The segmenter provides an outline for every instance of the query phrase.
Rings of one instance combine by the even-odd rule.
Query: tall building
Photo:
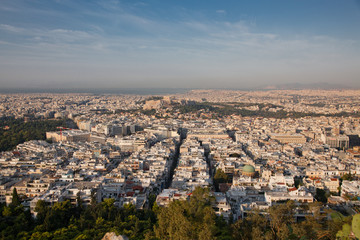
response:
[[[349,148],[349,137],[345,135],[339,135],[337,136],[327,136],[326,139],[326,144],[333,148],[345,149]]]

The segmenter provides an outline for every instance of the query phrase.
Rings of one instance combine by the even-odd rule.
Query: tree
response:
[[[269,209],[270,225],[270,227],[272,231],[275,238],[276,239],[284,235],[287,231],[287,225],[289,225],[293,222],[294,216],[294,203],[293,201],[289,201],[285,204],[275,205]]]
[[[191,223],[184,213],[184,208],[182,202],[174,201],[167,207],[162,209],[158,217],[158,223],[156,227],[155,226],[155,231],[156,237],[163,239],[173,240],[178,239],[189,239],[187,240],[194,239],[192,234],[197,234],[192,231],[192,225]]]
[[[293,234],[300,238],[301,237],[307,237],[307,239],[318,239],[320,236],[327,235],[327,232],[323,229],[326,229],[326,226],[324,224],[324,220],[328,216],[320,211],[322,204],[319,202],[315,202],[308,205],[306,205],[305,209],[311,211],[310,215],[306,216],[306,220],[299,223],[293,224],[291,225]]]
[[[95,191],[91,191],[91,195],[90,204],[93,208],[94,207],[97,205],[97,198],[96,200],[97,193]]]
[[[317,188],[316,191],[315,199],[321,202],[326,203],[327,201],[327,194],[325,190]]]
[[[191,196],[189,202],[184,203],[185,209],[188,213],[193,215],[195,217],[201,217],[202,211],[206,206],[211,206],[211,204],[215,201],[214,197],[210,197],[210,190],[207,188],[196,187]]]
[[[2,214],[4,217],[8,217],[12,215],[12,212],[10,207],[5,206],[3,209]]]
[[[101,203],[85,208],[79,213],[76,206],[72,206],[69,201],[56,203],[52,206],[47,206],[46,202],[39,200],[36,205],[37,221],[33,221],[29,211],[24,209],[21,204],[14,209],[0,205],[2,216],[0,216],[0,239],[101,239],[106,232],[115,232],[122,235],[126,235],[131,239],[172,239],[217,239],[221,240],[240,239],[257,239],[264,240],[287,239],[333,239],[337,238],[348,239],[359,235],[360,215],[346,217],[336,212],[331,213],[331,219],[327,218],[328,214],[321,211],[322,204],[318,202],[306,205],[304,209],[309,211],[310,215],[303,221],[298,223],[293,221],[294,213],[294,203],[290,201],[284,204],[275,205],[263,214],[259,210],[255,210],[246,217],[230,225],[221,217],[217,217],[212,207],[214,200],[208,188],[196,188],[193,192],[188,201],[172,201],[168,207],[159,207],[154,202],[153,209],[137,210],[133,204],[128,204],[119,209],[115,207],[113,199],[106,199]]]
[[[115,201],[115,199],[111,198],[106,198],[101,204],[102,208],[105,213],[105,214],[102,215],[107,219],[105,220],[113,220],[115,219],[116,209],[114,205]]]
[[[218,170],[217,168],[214,178],[215,181],[216,179],[219,183],[223,183],[228,181],[228,176],[227,174],[223,172],[223,170],[219,168]]]
[[[71,217],[75,211],[72,211],[75,209],[73,209],[69,200],[65,200],[67,201],[55,203],[52,207],[50,211],[48,211],[46,216],[44,220],[44,224],[45,228],[49,231],[64,227],[68,225]]]
[[[352,225],[352,230],[356,238],[360,239],[360,214],[357,214],[353,216]]]
[[[341,239],[349,239],[349,236],[351,232],[351,227],[350,225],[346,223],[346,224],[343,225],[342,230],[338,231],[337,235],[336,233],[336,238]]]
[[[81,197],[81,194],[80,190],[77,194],[76,201],[77,209],[79,215],[83,210],[84,210],[83,201]]]
[[[156,195],[153,193],[151,193],[148,198],[149,204],[149,208],[152,209],[154,204],[156,201]]]
[[[152,208],[152,210],[157,216],[159,213],[160,213],[161,209],[155,201]]]
[[[41,224],[43,223],[48,212],[48,208],[46,202],[43,200],[38,200],[35,207],[35,212],[37,213],[36,218],[37,222]]]
[[[342,229],[340,230],[336,233],[336,237],[339,239],[345,239],[343,240],[349,239],[353,239],[351,236],[352,232],[355,235],[356,239],[360,239],[360,214],[355,214],[352,218],[352,222],[343,224]]]
[[[260,215],[260,211],[256,210],[250,213],[246,218],[242,219],[239,220],[232,225],[233,234],[233,239],[261,239],[271,239],[273,238],[268,219],[261,214]]]
[[[234,157],[238,158],[242,156],[238,153],[232,153],[228,156],[230,157]]]
[[[161,209],[158,215],[158,221],[154,229],[156,237],[163,239],[214,239],[216,233],[221,233],[221,232],[217,225],[215,213],[211,205],[214,199],[210,196],[210,192],[208,188],[197,188],[193,191],[192,195],[188,201],[175,201],[170,203],[169,206]]]
[[[219,185],[220,183],[224,183],[228,182],[228,176],[227,174],[223,172],[223,170],[219,168],[220,169],[217,169],[215,174],[214,176],[214,180],[216,191],[217,191],[221,190],[219,189]]]
[[[341,180],[345,180],[352,181],[353,179],[353,175],[350,173],[346,173],[348,174],[344,174],[341,178]]]
[[[0,151],[5,151],[13,149],[17,145],[26,141],[37,139],[35,140],[45,140],[45,133],[48,131],[52,131],[56,130],[56,127],[62,125],[67,125],[66,120],[36,120],[29,122],[24,122],[23,119],[8,119],[0,123]],[[10,130],[3,130],[2,126],[6,126],[10,126]]]
[[[15,208],[16,207],[20,205],[21,203],[19,196],[17,192],[16,188],[13,188],[12,198],[11,207]]]

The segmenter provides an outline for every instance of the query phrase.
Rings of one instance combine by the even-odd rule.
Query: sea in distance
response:
[[[97,95],[100,94],[109,94],[118,95],[122,94],[141,95],[160,95],[175,94],[188,92],[193,89],[187,88],[4,88],[0,88],[0,93],[4,94],[27,93],[85,93]]]

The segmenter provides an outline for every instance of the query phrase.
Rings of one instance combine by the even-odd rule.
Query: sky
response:
[[[179,0],[149,0],[145,1],[95,0],[2,0],[0,6],[0,88],[219,88],[242,89],[293,83],[309,84],[314,83],[327,83],[360,88],[360,0]]]

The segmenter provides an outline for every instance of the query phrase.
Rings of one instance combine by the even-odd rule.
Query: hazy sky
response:
[[[245,88],[266,85],[299,82],[307,83],[322,82],[343,84],[360,88],[360,1],[352,0],[242,0],[147,0],[142,1],[38,0],[19,1],[15,0],[2,0],[0,6],[0,88],[22,87],[61,88],[81,87],[88,88],[180,87],[187,88]]]

